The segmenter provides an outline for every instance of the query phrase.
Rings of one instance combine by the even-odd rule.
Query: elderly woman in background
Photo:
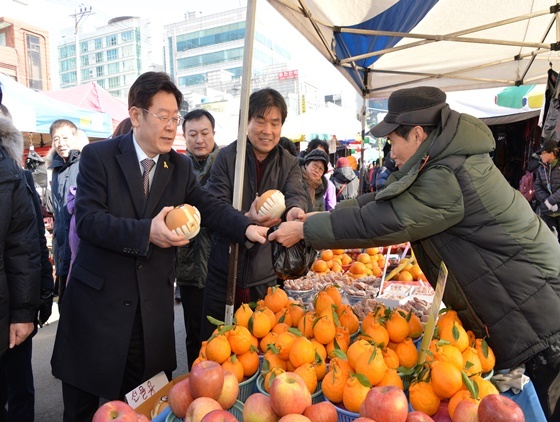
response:
[[[324,195],[330,182],[324,175],[326,173],[328,166],[328,157],[326,153],[318,148],[306,154],[302,168],[302,175],[307,192],[309,201],[308,206],[308,212],[319,211],[326,211]]]

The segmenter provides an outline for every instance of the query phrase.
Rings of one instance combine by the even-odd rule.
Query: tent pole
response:
[[[240,103],[239,128],[238,127],[237,147],[232,205],[239,211],[242,207],[242,198],[247,138],[246,134],[248,117],[248,103],[250,92],[250,85],[252,74],[253,40],[254,40],[256,7],[256,0],[247,0],[246,23],[246,32],[244,44],[243,63],[244,75],[242,79]],[[230,251],[225,311],[225,324],[231,324],[233,320],[237,273],[237,262],[239,247],[238,243],[230,243]]]
[[[367,101],[366,97],[368,90],[368,83],[370,70],[366,68],[364,72],[363,79],[363,85],[365,88],[362,93],[361,123],[361,145],[360,164],[359,191],[358,189],[359,194],[365,193],[363,189],[363,182],[365,178],[366,173],[366,169],[364,165],[365,145],[365,133],[366,121]]]

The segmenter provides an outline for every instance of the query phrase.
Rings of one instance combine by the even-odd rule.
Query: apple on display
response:
[[[114,400],[103,404],[103,405],[98,408],[93,417],[92,422],[137,422],[138,417],[135,411],[131,406],[124,402],[119,400]]]
[[[170,408],[174,415],[180,418],[184,418],[186,414],[188,408],[194,399],[191,393],[190,386],[190,377],[186,378],[173,385],[169,391],[168,396],[168,403]]]
[[[292,372],[284,372],[275,377],[270,388],[270,396],[272,408],[277,415],[281,417],[290,414],[302,414],[306,408],[312,404],[311,394],[302,378],[298,375]]]
[[[224,380],[222,389],[217,399],[223,409],[230,409],[235,403],[238,397],[239,391],[239,383],[237,378],[235,374],[228,370],[224,370]]]
[[[204,360],[192,366],[189,376],[190,382],[190,390],[193,398],[206,397],[217,399],[221,392],[224,384],[224,371],[221,365],[216,362],[209,360]]]
[[[408,416],[408,401],[404,392],[396,386],[382,386],[380,387],[373,387],[367,394],[363,404],[363,415],[372,419],[378,422],[405,422]],[[362,410],[359,414],[362,415]]]
[[[255,393],[250,395],[245,402],[243,409],[243,422],[278,422],[278,417],[272,408],[270,397],[261,393]]]
[[[526,421],[522,410],[519,405],[509,398],[500,394],[491,394],[484,397],[480,402],[478,406],[478,422],[519,422]]]
[[[187,413],[184,419],[185,422],[201,422],[206,415],[214,410],[222,410],[220,404],[215,400],[211,398],[207,397],[199,397],[192,402],[187,411]]]

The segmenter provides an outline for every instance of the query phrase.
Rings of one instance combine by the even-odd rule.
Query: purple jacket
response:
[[[67,196],[67,208],[68,212],[71,216],[69,228],[69,240],[68,238],[71,254],[69,272],[70,273],[76,254],[79,242],[79,238],[77,234],[76,228],[75,213],[75,204],[76,186],[70,186]],[[67,279],[70,279],[69,275]]]
[[[336,189],[333,183],[329,180],[328,179],[327,188],[327,189],[324,195],[325,205],[325,211],[329,211],[335,208],[337,203],[336,196]]]

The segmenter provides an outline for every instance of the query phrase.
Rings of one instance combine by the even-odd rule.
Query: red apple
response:
[[[405,422],[408,415],[408,402],[404,392],[396,386],[382,386],[372,388],[367,394],[364,403],[364,416],[374,419],[377,422]]]
[[[111,421],[120,422],[137,422],[138,417],[133,408],[125,402],[119,400],[115,400],[104,403],[101,407],[98,408],[93,417],[92,422],[107,422]]]
[[[150,422],[150,420],[149,418],[142,414],[137,414],[137,422]]]
[[[311,394],[304,381],[299,375],[292,372],[284,372],[274,378],[270,388],[270,396],[272,408],[277,415],[281,417],[290,414],[302,414],[306,408],[312,404]]]
[[[224,380],[222,389],[217,399],[223,409],[230,409],[235,403],[238,397],[239,391],[239,384],[238,380],[236,376],[233,372],[226,370],[224,373]]]
[[[408,413],[407,417],[406,422],[434,422],[434,419],[425,413],[420,411],[413,411]]]
[[[222,410],[220,404],[215,400],[211,398],[207,397],[199,397],[193,401],[187,409],[187,413],[184,419],[184,422],[201,422],[204,417],[209,413],[214,410]]]
[[[311,422],[311,420],[305,416],[301,414],[289,414],[280,418],[279,422]]]
[[[224,377],[224,371],[221,365],[216,362],[209,360],[204,360],[192,366],[189,376],[190,382],[190,388],[193,398],[206,397],[217,399],[221,392],[223,387]]]
[[[184,379],[173,385],[169,391],[168,396],[168,403],[170,408],[174,415],[180,418],[184,418],[186,414],[188,408],[194,399],[191,393],[190,386],[190,375],[188,378]],[[162,412],[161,411],[158,407],[158,412]]]
[[[278,422],[278,417],[272,408],[270,397],[261,393],[254,393],[248,397],[243,406],[243,422]]]
[[[313,422],[338,422],[338,414],[336,408],[333,404],[329,402],[324,401],[312,405],[308,407],[304,410],[303,415],[309,418]]]
[[[237,418],[231,413],[226,410],[221,409],[219,410],[214,410],[209,413],[202,418],[201,422],[239,422]]]
[[[511,399],[503,395],[497,394],[491,394],[484,397],[480,402],[478,408],[478,418],[479,422],[516,422],[525,421],[524,415],[522,410],[517,403],[516,403]]]
[[[478,403],[475,403],[467,398],[466,400],[461,400],[456,406],[452,420],[454,422],[478,422],[478,414],[477,416],[478,408]]]

